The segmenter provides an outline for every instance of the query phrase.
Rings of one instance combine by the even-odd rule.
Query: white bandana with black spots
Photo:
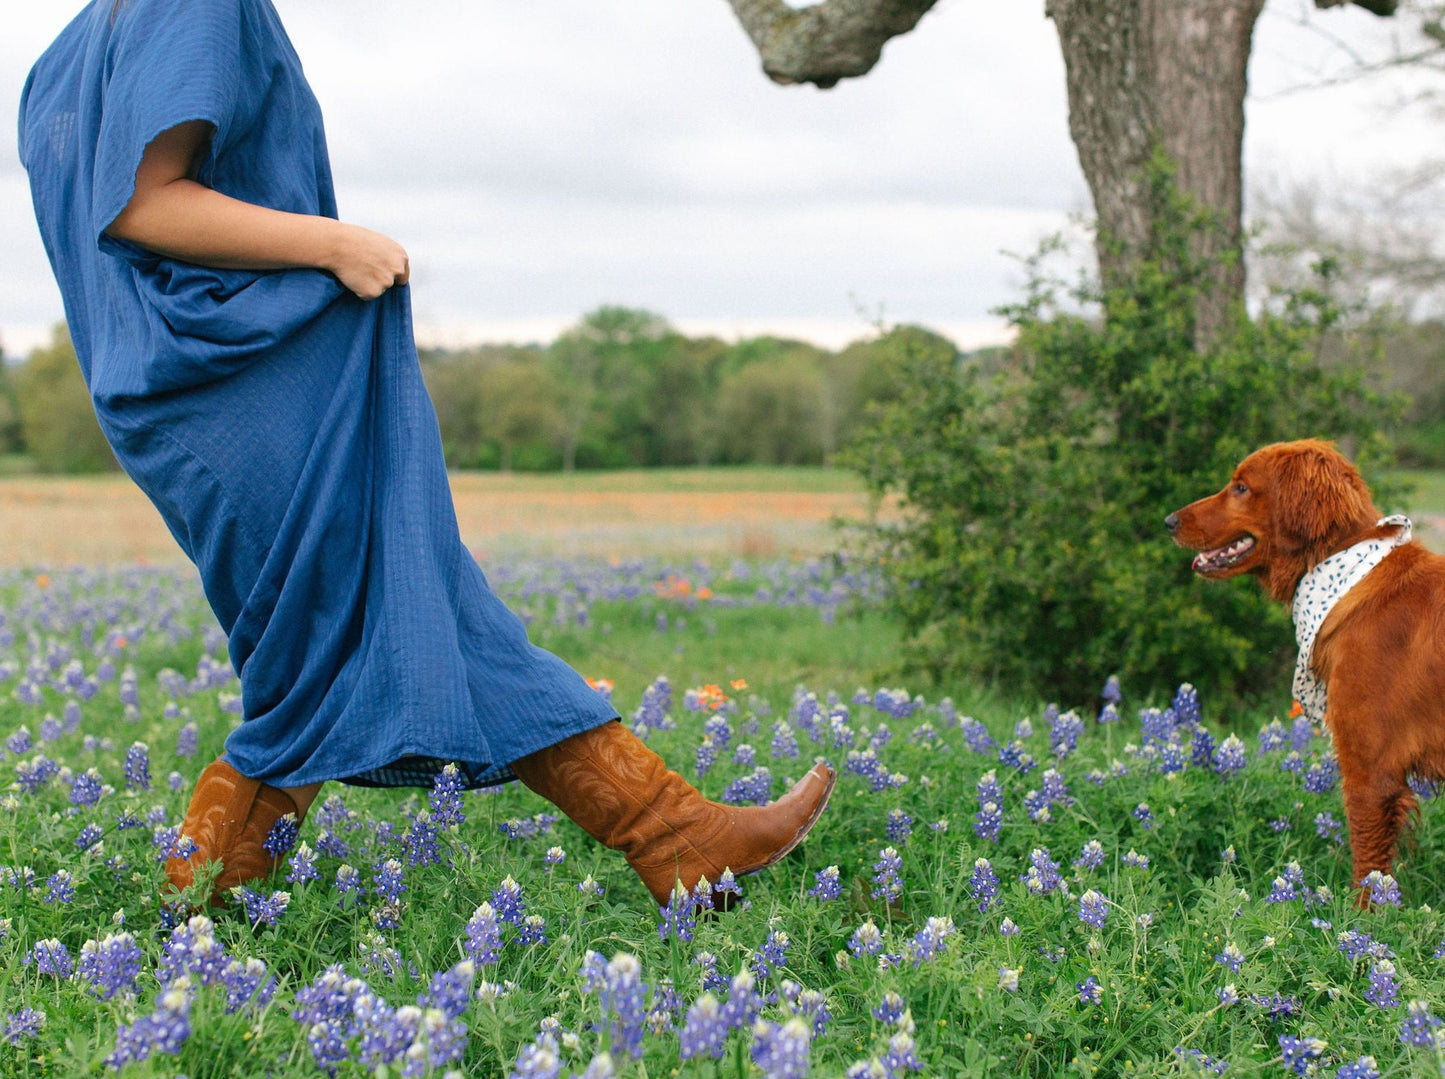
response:
[[[1318,564],[1301,579],[1293,599],[1292,614],[1299,650],[1293,681],[1293,694],[1308,719],[1315,723],[1323,723],[1327,697],[1326,688],[1310,669],[1315,638],[1326,617],[1337,601],[1393,551],[1411,540],[1412,524],[1405,515],[1392,515],[1377,521],[1377,527],[1393,526],[1397,529],[1393,535],[1363,541],[1333,555]]]

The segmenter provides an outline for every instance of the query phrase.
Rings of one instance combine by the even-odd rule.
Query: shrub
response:
[[[903,667],[940,675],[964,674],[1067,700],[1086,700],[1115,672],[1137,694],[1165,690],[1187,672],[1213,700],[1239,700],[1282,689],[1294,652],[1287,613],[1250,582],[1209,583],[1193,579],[1187,554],[1171,545],[1162,523],[1166,513],[1221,487],[1240,458],[1263,443],[1306,436],[1334,438],[1355,454],[1367,477],[1387,456],[1380,430],[1393,406],[1367,388],[1359,369],[1319,367],[1314,352],[1339,315],[1322,288],[1283,295],[1252,319],[1240,312],[1214,342],[1197,346],[1191,312],[1205,273],[1190,238],[1209,225],[1173,192],[1166,175],[1157,186],[1164,205],[1151,249],[1127,284],[1105,291],[1090,282],[1067,289],[1047,275],[1048,249],[1028,261],[1030,278],[1024,300],[1008,312],[1018,331],[1016,347],[1001,363],[956,362],[936,352],[905,350],[895,357],[902,394],[882,407],[846,457],[875,495],[899,498],[902,517],[875,521],[861,534],[862,546],[886,561],[893,611],[906,627]]]

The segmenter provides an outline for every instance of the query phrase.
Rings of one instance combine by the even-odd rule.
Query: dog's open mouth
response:
[[[1202,552],[1196,555],[1192,563],[1192,569],[1197,573],[1206,575],[1224,572],[1234,567],[1246,558],[1257,542],[1253,536],[1246,534],[1226,546]]]

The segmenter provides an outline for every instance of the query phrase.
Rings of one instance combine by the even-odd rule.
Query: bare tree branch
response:
[[[821,88],[830,88],[843,78],[865,75],[876,64],[887,41],[911,30],[937,0],[829,0],[796,10],[781,0],[728,0],[763,61],[764,73],[779,84],[812,83]]]

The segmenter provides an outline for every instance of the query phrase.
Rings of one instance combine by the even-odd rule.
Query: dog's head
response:
[[[1366,485],[1350,462],[1331,444],[1312,439],[1268,445],[1246,457],[1222,490],[1170,514],[1164,521],[1176,544],[1199,552],[1191,566],[1201,576],[1221,579],[1245,573],[1256,575],[1273,598],[1289,601],[1302,575],[1377,523],[1379,516]]]

